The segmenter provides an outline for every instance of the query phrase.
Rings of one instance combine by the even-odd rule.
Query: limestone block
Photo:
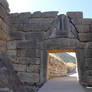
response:
[[[5,48],[6,48],[6,41],[0,40],[0,47]]]
[[[92,76],[87,76],[87,83],[88,85],[92,85]]]
[[[82,20],[82,24],[87,25],[87,24],[91,24],[92,23],[92,19],[88,19],[86,18]]]
[[[24,25],[25,24],[21,24],[17,23],[19,24],[12,24],[10,25],[11,29],[10,31],[14,32],[15,31],[23,31]]]
[[[40,65],[31,65],[27,66],[27,72],[39,73],[40,71]]]
[[[67,16],[71,18],[72,19],[79,18],[83,18],[83,13],[81,12],[67,12]]]
[[[26,40],[37,39],[41,40],[44,39],[44,33],[36,32],[28,32],[25,34],[25,38]]]
[[[6,22],[1,18],[0,19],[0,30],[3,30],[3,32],[6,32],[6,35],[9,28]]]
[[[30,73],[22,72],[18,72],[18,75],[21,81],[31,83],[39,82],[39,78],[40,80],[39,75],[40,74],[34,73]]]
[[[17,41],[16,46],[18,48],[38,48],[37,42],[34,40],[29,41],[31,40],[25,40],[23,41]]]
[[[71,19],[72,23],[75,25],[81,25],[82,23],[82,19],[80,18],[74,18],[76,19]]]
[[[49,17],[54,18],[57,16],[58,12],[59,11],[51,11],[49,12],[43,12],[41,17],[47,18],[51,18]]]
[[[55,18],[32,18],[30,19],[29,20],[30,25],[31,24],[35,24],[46,25],[50,25],[54,19]]]
[[[9,41],[7,44],[7,48],[10,49],[16,49],[16,41]]]
[[[25,51],[25,55],[26,57],[35,58],[39,58],[40,56],[40,50],[34,49],[28,49]]]
[[[85,57],[88,58],[92,58],[92,49],[85,49]]]
[[[24,18],[30,18],[31,16],[31,12],[23,12],[21,13],[20,13],[19,17]]]
[[[13,64],[14,70],[20,72],[25,72],[27,69],[26,65],[17,64]]]
[[[21,13],[16,13],[10,14],[9,18],[9,22],[12,24],[20,24],[18,25],[22,24],[29,23],[29,19],[31,18],[31,13],[29,12],[25,12]]]
[[[25,64],[30,65],[28,64],[35,65],[39,65],[40,63],[40,58],[34,58],[22,57],[18,57],[16,61],[17,61],[17,63],[21,64]]]
[[[87,42],[88,42],[92,41],[92,33],[79,33],[79,37],[80,41]]]
[[[17,56],[20,56],[32,58],[39,58],[40,56],[40,50],[34,49],[27,49],[23,50],[25,49],[21,49],[17,51]]]
[[[72,23],[76,25],[78,24],[82,24],[83,13],[81,12],[67,12],[67,16],[71,19]]]
[[[92,42],[88,42],[87,44],[86,42],[86,48],[91,49],[92,49]]]
[[[58,39],[51,39],[46,41],[47,47],[47,49],[62,49],[60,48],[65,49],[75,49],[77,47],[78,41],[74,39],[60,38],[56,38]],[[53,42],[54,42],[54,43],[53,44]],[[44,44],[43,43],[43,45],[44,45]]]
[[[79,33],[87,33],[91,31],[90,25],[76,25],[76,27]]]
[[[38,12],[34,12],[31,17],[34,18],[40,18],[42,14],[40,11],[36,11]]]
[[[30,33],[30,31],[37,32],[47,31],[49,27],[48,25],[44,25],[36,24],[24,24],[23,28],[21,30],[25,31],[29,31]]]
[[[21,17],[20,19],[18,16],[16,20],[16,18],[12,18],[10,15],[9,19],[10,23],[15,25],[16,24],[20,24],[18,25],[22,24],[26,24],[29,23],[29,18],[25,18]]]
[[[17,52],[17,56],[20,57],[22,56],[23,58],[25,55],[25,49],[18,49]]]
[[[8,89],[10,88],[0,88],[0,92],[12,92]]]
[[[16,56],[17,52],[16,54],[16,50],[7,50],[7,55],[12,56]]]
[[[0,40],[6,40],[7,38],[7,33],[2,30],[0,30]]]
[[[86,58],[85,61],[85,65],[87,69],[92,69],[92,58]]]
[[[82,49],[86,47],[86,43],[84,42],[78,42],[76,48],[81,49]]]
[[[9,32],[8,35],[8,40],[21,40],[25,39],[24,32]]]
[[[17,57],[15,56],[9,56],[8,55],[10,62],[17,64],[18,62],[17,61]]]

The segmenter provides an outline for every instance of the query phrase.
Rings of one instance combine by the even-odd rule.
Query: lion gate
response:
[[[69,51],[72,52],[76,52],[78,65],[79,78],[79,82],[83,85],[92,85],[92,19],[83,18],[83,16],[82,12],[69,12],[65,15],[62,14],[60,15],[59,16],[57,11],[47,12],[34,12],[32,15],[30,12],[20,13],[9,13],[9,10],[7,2],[5,0],[1,0],[0,3],[0,23],[1,27],[0,32],[4,34],[5,32],[5,39],[3,39],[1,39],[0,43],[4,41],[7,46],[5,44],[0,50],[2,52],[6,54],[11,62],[15,72],[16,72],[16,75],[21,82],[26,85],[29,86],[34,83],[42,83],[46,82],[47,70],[47,64],[48,52],[53,51],[58,51],[60,50],[65,52]],[[4,37],[1,34],[0,37],[2,36],[2,38]]]

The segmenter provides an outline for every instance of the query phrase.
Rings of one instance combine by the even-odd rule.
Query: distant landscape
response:
[[[68,73],[72,73],[75,69],[76,71],[76,58],[66,53],[51,53],[55,58],[59,58],[58,59],[66,64],[68,71]]]
[[[59,58],[64,62],[67,63],[71,63],[76,64],[76,58],[66,53],[51,53],[54,55]]]

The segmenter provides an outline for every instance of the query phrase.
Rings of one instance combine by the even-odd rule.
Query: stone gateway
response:
[[[69,52],[73,51],[76,52],[78,65],[79,78],[79,82],[83,85],[90,86],[88,85],[92,86],[92,19],[83,18],[83,16],[82,12],[68,12],[65,16],[64,14],[58,15],[58,11],[44,12],[34,12],[32,15],[30,12],[20,13],[10,13],[9,6],[6,0],[0,0],[0,92],[32,92],[32,86],[39,86],[47,81],[47,65],[48,51],[52,50],[71,51]]]

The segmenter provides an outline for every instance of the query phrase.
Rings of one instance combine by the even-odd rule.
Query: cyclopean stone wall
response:
[[[13,63],[9,66],[13,66],[12,71],[11,75],[13,74],[15,75],[9,78],[18,78],[15,80],[9,80],[7,81],[12,81],[15,85],[11,87],[10,85],[10,87],[14,92],[18,91],[17,92],[21,89],[21,87],[24,88],[24,86],[30,88],[30,85],[41,85],[38,83],[44,83],[47,79],[47,66],[48,50],[58,49],[65,50],[75,51],[77,56],[78,67],[80,83],[83,84],[88,85],[92,85],[92,69],[91,65],[92,55],[92,36],[91,38],[92,30],[92,19],[87,19],[83,18],[83,16],[82,12],[69,12],[65,15],[58,15],[58,11],[46,12],[36,12],[32,13],[32,14],[28,12],[22,13],[12,13],[14,14],[9,13],[8,3],[4,0],[0,0],[0,47],[0,51],[5,53],[5,57],[8,56],[4,61],[4,56],[2,60],[2,61],[6,62],[7,59],[9,63]],[[20,86],[20,88],[16,89],[17,87],[15,81],[17,81]],[[3,64],[4,66],[8,64]],[[20,84],[24,84],[25,85],[20,85]],[[2,65],[1,62],[0,65]],[[9,69],[9,67],[6,68]],[[14,72],[15,70],[16,74]]]
[[[44,31],[47,31],[49,28],[49,26],[57,15],[57,12],[46,12],[42,13],[40,12],[36,12],[32,14],[30,13],[18,13],[10,14],[9,19],[10,25],[11,25],[10,29],[11,28],[8,34],[8,44],[7,42],[8,49],[7,53],[8,53],[9,58],[11,61],[17,74],[22,82],[31,84],[35,83],[39,83],[40,81],[40,60],[41,58],[40,43],[43,39],[44,41]]]
[[[52,54],[50,54],[48,55],[48,59],[47,72],[47,80],[57,77],[62,77],[68,74],[66,73],[68,72],[67,69],[67,67],[63,61]]]
[[[79,33],[78,32],[79,38],[79,44],[80,44],[77,49],[76,52],[78,61],[79,61],[78,67],[79,71],[80,78],[81,82],[85,85],[92,85],[92,74],[91,76],[92,72],[92,66],[91,68],[92,64],[91,62],[92,54],[92,50],[91,52],[92,48],[91,46],[92,42],[92,19],[88,18],[83,18],[83,17],[82,13],[78,12],[80,13],[73,12],[69,12],[71,13],[67,13],[67,15],[70,19],[71,17],[71,20],[75,26],[77,30]]]

